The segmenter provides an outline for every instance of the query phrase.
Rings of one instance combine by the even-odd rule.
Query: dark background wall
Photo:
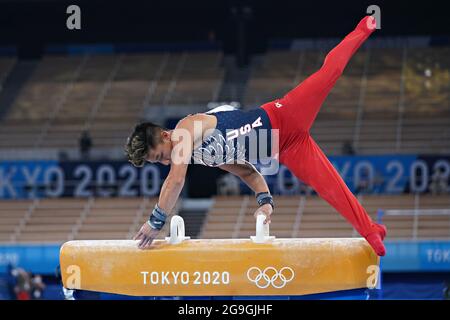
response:
[[[352,29],[356,23],[365,13],[368,6],[374,3],[381,8],[382,28],[378,33],[379,36],[395,35],[450,35],[450,29],[448,5],[443,1],[422,1],[418,2],[402,1],[288,1],[284,0],[268,1],[178,0],[120,1],[50,1],[0,0],[0,45],[18,45],[20,54],[38,54],[43,45],[50,43],[140,42],[204,41],[210,39],[214,32],[215,40],[221,43],[225,51],[232,52],[236,49],[239,40],[237,29],[242,28],[250,52],[264,51],[269,38],[315,37],[339,37]],[[66,7],[72,3],[81,6],[82,30],[73,31],[66,28]],[[234,6],[238,12],[244,12],[240,8],[248,7],[243,24],[239,24],[231,11]]]

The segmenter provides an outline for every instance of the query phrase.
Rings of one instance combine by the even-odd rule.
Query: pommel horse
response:
[[[64,288],[135,296],[301,296],[368,288],[379,288],[380,259],[363,238],[277,238],[269,235],[269,225],[263,225],[265,216],[259,215],[256,222],[256,234],[248,239],[191,239],[185,236],[184,220],[179,216],[172,217],[170,225],[170,236],[162,240],[155,240],[149,249],[141,250],[137,248],[137,241],[129,240],[110,240],[70,241],[63,244],[60,251],[61,274]]]

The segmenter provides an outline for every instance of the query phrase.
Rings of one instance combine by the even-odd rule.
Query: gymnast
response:
[[[238,110],[226,105],[221,106],[207,112],[189,115],[179,121],[174,130],[168,130],[150,122],[138,124],[127,140],[125,150],[129,160],[134,166],[141,167],[147,161],[153,163],[158,162],[170,166],[170,171],[162,186],[159,199],[148,221],[144,223],[134,239],[139,241],[138,247],[142,249],[150,245],[166,222],[168,215],[173,209],[183,187],[188,164],[194,163],[221,168],[239,177],[254,191],[259,207],[254,215],[263,214],[267,217],[264,223],[270,223],[274,205],[270,191],[263,177],[254,166],[254,156],[249,141],[258,149],[261,142],[268,144],[269,159],[275,159],[286,166],[299,179],[310,186],[325,200],[332,206],[364,237],[379,256],[385,256],[385,248],[383,241],[386,235],[386,226],[374,222],[350,190],[326,156],[310,135],[310,129],[325,99],[344,70],[351,57],[376,28],[376,20],[371,16],[366,16],[359,23],[337,46],[328,53],[321,68],[294,88],[283,97],[264,104],[256,109],[245,111]],[[254,141],[245,137],[256,137],[260,140],[265,136],[265,141]],[[257,134],[264,131],[271,131],[269,135]],[[260,156],[257,150],[256,158]]]

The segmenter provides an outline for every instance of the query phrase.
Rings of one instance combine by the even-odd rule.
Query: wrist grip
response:
[[[261,192],[256,195],[256,199],[258,203],[259,206],[261,206],[265,204],[270,204],[274,209],[274,205],[273,198],[270,194],[269,192]]]
[[[167,218],[167,214],[156,204],[149,218],[148,223],[153,229],[160,230],[162,229],[165,223]]]

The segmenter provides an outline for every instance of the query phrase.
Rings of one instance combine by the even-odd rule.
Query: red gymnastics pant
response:
[[[321,68],[280,99],[265,104],[261,106],[268,114],[273,129],[279,129],[279,161],[290,169],[295,176],[310,186],[325,200],[350,222],[353,226],[369,243],[378,255],[385,255],[385,249],[382,241],[387,233],[384,226],[374,223],[363,207],[349,189],[336,170],[310,135],[310,129],[326,97],[342,73],[351,57],[375,29],[375,19],[367,15],[357,26],[353,31],[349,34],[332,50],[328,53]]]

